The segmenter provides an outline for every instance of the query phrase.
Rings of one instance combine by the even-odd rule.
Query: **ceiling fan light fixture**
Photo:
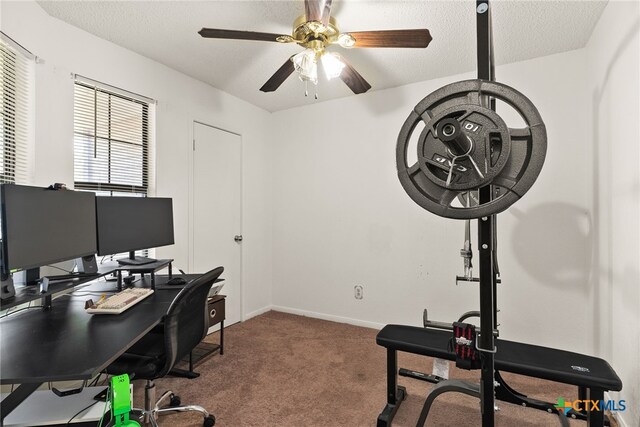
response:
[[[337,41],[339,45],[345,48],[350,48],[354,46],[356,42],[355,38],[350,34],[348,33],[343,33],[338,36],[338,37]]]
[[[326,76],[328,80],[335,78],[340,76],[345,65],[338,54],[333,52],[325,52],[321,57],[321,62]]]
[[[317,53],[312,49],[305,49],[305,50],[295,55],[291,59],[298,74],[299,79],[306,82],[311,82],[316,85],[318,80],[317,71]]]

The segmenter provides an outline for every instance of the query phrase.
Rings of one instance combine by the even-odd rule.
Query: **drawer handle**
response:
[[[215,317],[217,312],[216,309],[212,309],[210,312],[210,317],[213,317],[211,318]]]

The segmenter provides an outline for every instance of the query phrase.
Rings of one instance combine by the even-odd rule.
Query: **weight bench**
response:
[[[566,418],[555,408],[554,404],[533,399],[516,391],[507,385],[500,375],[500,371],[508,372],[578,386],[578,400],[604,400],[604,391],[620,391],[623,383],[608,363],[602,359],[572,352],[498,339],[495,357],[495,379],[499,384],[496,388],[496,399],[559,414],[561,423],[567,425]],[[377,335],[376,342],[387,349],[387,404],[377,420],[377,427],[389,427],[397,410],[406,394],[406,388],[397,385],[397,352],[399,351],[455,361],[457,357],[453,351],[447,350],[453,333],[447,331],[402,325],[387,325]],[[574,418],[587,420],[589,427],[601,427],[609,424],[603,411],[591,411],[590,406],[582,411],[570,410],[566,415]],[[443,385],[442,378],[405,370],[405,375]],[[436,396],[448,390],[443,387],[431,399],[427,398],[421,419],[426,417],[430,405]],[[479,392],[470,390],[468,394],[479,396]]]

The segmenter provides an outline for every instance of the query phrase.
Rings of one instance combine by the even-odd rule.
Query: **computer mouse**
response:
[[[186,283],[186,281],[184,278],[178,277],[174,277],[167,282],[167,285],[181,285]]]

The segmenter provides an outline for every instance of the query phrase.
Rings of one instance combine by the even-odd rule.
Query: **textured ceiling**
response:
[[[275,92],[263,93],[258,90],[289,56],[301,50],[298,46],[267,42],[203,39],[196,32],[203,27],[257,31],[290,34],[292,21],[304,12],[303,1],[236,1],[42,1],[38,2],[50,15],[164,64],[269,111],[275,111],[329,99],[353,95],[340,80],[326,82],[321,78],[318,87],[319,101],[304,97],[304,84],[293,75]],[[429,28],[434,39],[427,49],[344,49],[334,46],[372,85],[372,91],[469,71],[475,69],[475,20],[474,1],[378,1],[334,0],[332,13],[342,32],[364,30],[416,28]],[[493,18],[496,64],[503,64],[584,47],[605,5],[605,1],[520,1],[493,1]]]

